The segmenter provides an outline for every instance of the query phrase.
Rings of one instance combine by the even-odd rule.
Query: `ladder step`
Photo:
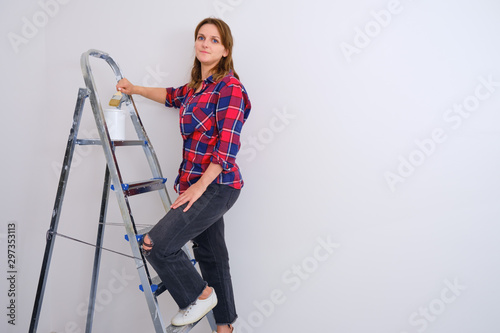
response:
[[[167,287],[162,283],[164,282],[160,282],[157,287],[157,289],[154,293],[155,297],[156,297],[160,296],[163,292],[167,291]]]
[[[135,182],[122,184],[122,189],[126,195],[131,196],[157,190],[163,189],[167,180],[166,178],[153,178],[153,179]],[[114,185],[111,185],[111,188],[114,192],[115,188]]]
[[[167,290],[166,286],[164,285],[159,276],[156,276],[152,278],[150,287],[152,292],[155,296],[156,297],[160,296],[161,294]],[[140,284],[139,287],[140,291],[144,292],[144,289],[142,284]]]
[[[166,333],[186,333],[193,329],[195,325],[199,323],[201,320],[200,318],[200,320],[194,323],[187,325],[181,326],[177,326],[169,325],[166,329]],[[202,320],[204,318],[203,316]]]
[[[147,146],[148,142],[149,141],[141,140],[112,140],[111,142],[113,146]],[[80,145],[101,145],[101,140],[99,139],[77,139],[75,142]]]

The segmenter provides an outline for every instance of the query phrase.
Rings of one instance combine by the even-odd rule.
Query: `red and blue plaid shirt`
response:
[[[178,88],[166,88],[166,106],[179,108],[180,122],[180,129],[183,140],[183,160],[179,169],[179,173],[174,186],[177,192],[182,193],[199,179],[212,162],[221,165],[223,170],[214,181],[219,184],[227,185],[239,189],[243,187],[243,180],[238,166],[235,159],[240,147],[240,135],[242,127],[250,112],[251,104],[246,91],[242,84],[230,73],[220,80],[214,83],[212,76],[203,81],[201,90],[196,93],[194,89],[189,88],[187,84]]]

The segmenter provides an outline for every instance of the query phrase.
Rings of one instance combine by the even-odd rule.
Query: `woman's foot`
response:
[[[203,290],[203,291],[201,295],[198,298],[198,299],[203,300],[208,298],[212,294],[213,288],[212,288],[208,286]]]
[[[187,308],[178,312],[171,320],[172,325],[177,326],[182,326],[196,322],[203,318],[208,312],[216,306],[217,302],[217,297],[213,288],[207,286],[203,292],[197,300]]]

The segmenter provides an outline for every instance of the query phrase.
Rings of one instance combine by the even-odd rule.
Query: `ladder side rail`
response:
[[[217,331],[217,327],[214,315],[212,310],[208,313],[207,313],[206,317],[213,332],[215,332]]]
[[[144,286],[151,286],[151,279],[145,259],[140,249],[140,247],[136,237],[137,232],[128,200],[123,191],[119,190],[116,193],[118,201],[129,240],[130,246],[132,251],[138,272],[141,284]],[[158,303],[156,297],[150,288],[144,288],[144,293],[156,333],[165,333],[165,326],[158,307]],[[125,213],[123,207],[126,207],[129,213]]]
[[[55,236],[50,233],[57,232],[61,210],[72,160],[75,148],[75,143],[78,136],[78,132],[82,116],[82,113],[85,101],[89,94],[88,89],[80,88],[78,94],[77,101],[73,118],[73,124],[71,128],[66,149],[60,176],[50,227],[47,233],[47,237],[45,251],[38,285],[30,324],[29,333],[35,333],[37,329],[39,318],[45,290],[46,282],[50,266],[50,263],[55,242]]]
[[[112,69],[115,75],[117,81],[118,81],[123,78],[122,72],[121,71],[118,65],[111,57],[108,53],[95,49],[90,49],[87,53],[87,55],[105,60],[110,66]]]
[[[113,185],[116,190],[117,199],[124,222],[128,237],[134,240],[131,244],[136,241],[137,230],[133,221],[131,209],[129,204],[122,190],[123,180],[119,169],[117,160],[106,123],[104,115],[90,66],[89,60],[89,56],[92,56],[104,59],[109,63],[111,62],[116,75],[120,75],[118,67],[106,53],[96,50],[91,50],[81,55],[81,66],[84,80],[89,91],[89,97],[100,138],[101,143],[105,156]],[[140,258],[142,253],[133,253],[134,257]]]
[[[90,55],[94,56],[95,50],[91,50],[81,55],[81,65],[85,83],[90,93],[89,97],[100,138],[110,173],[112,182],[116,189],[116,195],[129,240],[129,241],[141,282],[145,286],[151,285],[150,278],[136,238],[135,236],[137,232],[133,221],[131,209],[127,199],[121,189],[122,179],[117,163],[116,157],[111,146],[111,142],[104,118],[102,108],[98,96],[90,67],[89,60]],[[150,288],[145,288],[144,294],[148,305],[155,329],[157,333],[164,332],[165,327],[159,311],[157,301]],[[104,57],[101,53],[99,57]]]
[[[113,150],[109,133],[105,120],[103,110],[98,95],[89,62],[89,54],[93,54],[95,50],[91,50],[81,55],[81,67],[85,83],[89,92],[89,97],[91,106],[94,116],[96,122],[96,126],[99,134],[101,145],[104,151],[105,156],[111,176],[112,183],[116,189],[120,189],[123,182],[115,154]]]
[[[147,135],[132,97],[133,96],[125,95],[125,105],[128,107],[130,116],[139,140],[147,143],[143,146],[152,174],[154,178],[163,178],[160,166],[154,149],[148,136]],[[90,49],[87,54],[91,56],[103,59],[107,62],[114,72],[116,80],[119,81],[124,77],[117,63],[107,53],[94,49]],[[170,209],[171,201],[166,187],[164,190],[160,190],[159,193],[166,212]]]
[[[89,298],[88,307],[86,327],[86,333],[90,333],[92,329],[93,320],[95,307],[95,303],[98,283],[100,267],[102,252],[102,248],[104,236],[106,218],[107,214],[108,202],[110,186],[110,179],[109,168],[106,166],[102,196],[98,229],[97,234],[96,245],[94,259],[91,287]]]

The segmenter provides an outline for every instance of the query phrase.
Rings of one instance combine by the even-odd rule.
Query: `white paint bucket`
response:
[[[114,108],[112,109],[105,109],[104,112],[105,119],[108,129],[109,134],[112,140],[125,140],[125,134],[126,112],[123,110]]]

